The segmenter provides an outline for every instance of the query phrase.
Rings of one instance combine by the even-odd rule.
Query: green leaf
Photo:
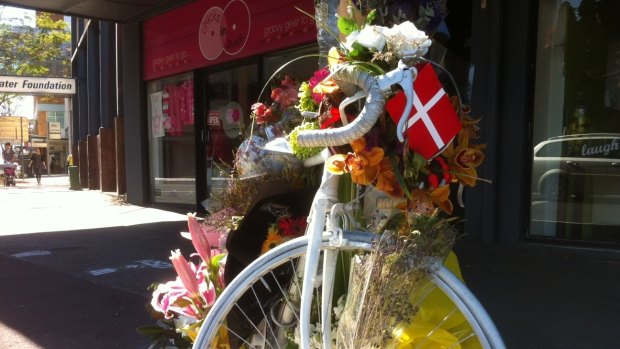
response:
[[[370,62],[358,61],[353,61],[355,62],[351,62],[351,64],[357,66],[357,67],[374,75],[381,75],[385,74],[385,70],[383,69],[378,65]]]
[[[426,160],[423,156],[416,152],[412,153],[414,154],[412,161],[412,164],[417,171],[421,171],[426,165],[427,161]]]
[[[220,254],[215,256],[211,258],[211,267],[216,269],[220,267],[221,262],[227,255],[226,253],[222,253]]]
[[[365,24],[367,25],[371,25],[374,20],[375,19],[377,14],[377,10],[375,9],[373,9],[373,10],[369,12],[365,20]]]
[[[398,169],[398,165],[395,157],[391,156],[389,156],[390,164],[391,162],[392,169],[399,184],[403,190],[406,196],[410,199],[412,199],[412,196],[401,173]]]
[[[164,329],[158,326],[154,325],[143,325],[145,326],[140,326],[136,328],[137,333],[141,335],[148,336],[155,336],[160,335],[164,333]]]
[[[337,26],[340,32],[346,36],[347,36],[354,31],[359,30],[358,26],[353,19],[348,18],[344,17],[339,17],[337,22]]]

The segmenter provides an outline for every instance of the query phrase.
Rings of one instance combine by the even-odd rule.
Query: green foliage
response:
[[[339,17],[337,22],[337,26],[340,32],[346,36],[347,35],[354,31],[359,30],[359,28],[354,19],[343,17]]]
[[[312,92],[310,88],[310,84],[307,82],[303,82],[300,86],[299,101],[298,108],[301,112],[308,111],[315,112],[318,110],[318,106],[314,101],[312,97]]]
[[[377,15],[377,11],[376,9],[372,9],[368,14],[366,17],[365,22],[366,25],[372,25],[372,23],[375,19]]]
[[[63,20],[54,20],[49,13],[38,13],[36,20],[36,27],[1,25],[0,30],[0,73],[4,75],[40,76],[50,73],[53,62],[57,62],[64,67],[69,67],[69,56],[70,52],[69,45],[71,37],[70,33],[67,29],[67,23]],[[68,77],[70,73],[69,69],[62,69],[57,77]]]
[[[297,143],[297,136],[299,131],[310,130],[315,130],[319,129],[318,122],[314,122],[306,121],[301,124],[294,129],[289,136],[289,142],[291,146],[294,155],[303,160],[308,158],[321,152],[324,149],[321,147],[309,147],[311,148],[300,147]]]
[[[52,18],[51,14],[38,12],[36,19],[36,26],[32,28],[23,24],[23,19],[17,21],[17,25],[0,24],[0,75],[31,76],[70,77],[70,43],[71,35],[64,20],[56,20]],[[12,94],[0,94],[0,110],[11,115],[11,106],[18,97]]]

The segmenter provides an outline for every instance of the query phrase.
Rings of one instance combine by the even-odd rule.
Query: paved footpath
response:
[[[43,176],[41,186],[33,179],[20,179],[15,187],[0,186],[0,294],[0,349],[149,348],[148,340],[136,333],[135,327],[153,323],[144,306],[150,301],[148,287],[152,282],[164,282],[174,277],[174,272],[168,262],[169,250],[181,247],[188,251],[188,241],[180,237],[179,231],[187,228],[185,215],[127,204],[116,196],[94,190],[69,190],[68,176]],[[154,268],[166,264],[166,268]]]
[[[123,200],[113,195],[103,194],[97,190],[70,190],[68,176],[44,176],[39,186],[34,178],[18,179],[15,187],[8,187],[0,186],[0,235],[11,235],[44,232],[61,231],[131,225],[155,222],[186,220],[184,216],[179,214],[161,210],[125,204]]]
[[[144,307],[149,295],[145,288],[153,281],[165,282],[175,275],[171,269],[153,269],[148,261],[167,261],[171,249],[180,248],[185,252],[191,250],[188,241],[179,237],[178,231],[187,227],[184,215],[126,204],[117,198],[97,191],[70,191],[67,176],[43,177],[43,185],[37,185],[33,179],[20,180],[15,188],[0,187],[0,321],[0,349],[148,348],[148,341],[136,334],[135,327],[149,322]],[[603,251],[527,243],[487,245],[463,240],[456,245],[456,250],[466,282],[487,309],[503,335],[508,348],[578,349],[620,348],[620,253],[616,250]]]

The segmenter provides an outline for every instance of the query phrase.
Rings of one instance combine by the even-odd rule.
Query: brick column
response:
[[[99,135],[97,136],[98,144],[98,161],[100,185],[101,190],[105,192],[114,192],[116,189],[116,160],[115,158],[114,129],[101,127],[99,131]]]
[[[86,140],[81,140],[78,144],[78,153],[77,155],[79,167],[79,171],[80,183],[83,188],[88,188],[89,179],[88,172],[88,148]]]
[[[122,195],[126,193],[126,182],[125,159],[125,149],[124,142],[125,138],[124,131],[124,121],[122,117],[118,117],[114,119],[115,131],[115,140],[116,162],[116,174],[117,194]]]
[[[100,189],[99,182],[99,175],[98,146],[97,135],[87,135],[88,163],[88,188],[96,190]]]

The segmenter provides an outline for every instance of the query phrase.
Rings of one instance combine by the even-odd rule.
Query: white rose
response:
[[[418,30],[412,22],[407,21],[384,30],[384,33],[387,38],[388,46],[398,57],[409,56],[423,56],[428,50],[432,42],[431,42],[423,31]]]
[[[355,31],[351,33],[347,36],[345,44],[347,48],[351,49],[353,44],[356,42],[365,47],[369,49],[373,49],[377,51],[382,51],[385,47],[386,43],[386,39],[383,33],[383,28],[376,26],[366,26],[360,31]]]

